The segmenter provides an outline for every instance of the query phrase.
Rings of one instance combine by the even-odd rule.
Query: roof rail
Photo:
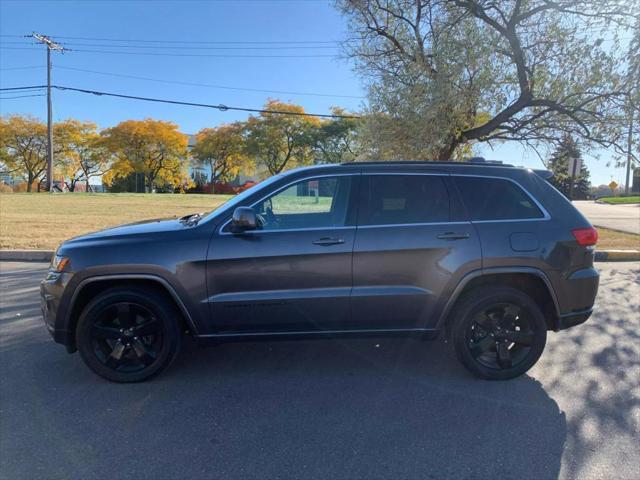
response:
[[[405,160],[393,161],[373,161],[351,162],[344,162],[339,165],[410,165],[421,165],[428,166],[432,165],[467,166],[471,164],[474,166],[491,166],[514,167],[513,165],[504,163],[501,161],[490,160],[488,161],[481,157],[474,157],[466,161],[418,161]]]

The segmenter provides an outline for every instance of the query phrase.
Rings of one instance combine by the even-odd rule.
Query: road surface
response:
[[[366,340],[229,344],[207,349],[188,347],[172,368],[151,382],[131,385],[110,384],[91,373],[76,355],[69,355],[49,338],[39,315],[38,283],[45,271],[44,264],[2,263],[0,278],[0,479],[60,478],[99,479],[107,478],[164,479],[246,478],[319,479],[339,478],[396,479],[625,479],[640,479],[640,265],[627,263],[600,264],[602,284],[595,315],[586,324],[564,332],[550,334],[544,357],[526,376],[505,383],[476,380],[454,361],[444,343],[397,340]]]
[[[638,234],[640,234],[640,204],[618,205],[601,204],[591,201],[574,201],[573,203],[590,222],[596,226]]]

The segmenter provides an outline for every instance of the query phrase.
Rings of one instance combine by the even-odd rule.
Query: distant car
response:
[[[460,361],[471,372],[487,379],[509,379],[522,374],[534,365],[543,352],[548,330],[557,331],[582,323],[591,315],[599,279],[593,263],[597,232],[573,206],[544,179],[549,173],[504,165],[464,163],[389,162],[348,164],[303,168],[272,177],[237,196],[209,214],[131,224],[72,239],[61,245],[41,286],[43,318],[54,340],[79,353],[91,370],[111,381],[130,382],[146,380],[166,368],[178,354],[185,331],[200,343],[266,339],[409,336],[433,339],[440,331],[448,335]]]

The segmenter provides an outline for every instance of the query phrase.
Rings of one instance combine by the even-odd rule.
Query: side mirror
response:
[[[231,223],[231,231],[234,233],[241,233],[246,231],[255,230],[258,228],[257,216],[253,208],[249,207],[237,207],[234,211]]]

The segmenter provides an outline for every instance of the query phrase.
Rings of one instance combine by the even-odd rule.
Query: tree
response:
[[[108,184],[116,177],[125,177],[135,171],[144,174],[146,191],[151,192],[157,186],[172,186],[188,182],[186,168],[188,136],[178,131],[178,126],[174,123],[150,119],[140,121],[134,120],[125,121],[102,132],[105,147],[113,157],[113,167],[102,179]]]
[[[606,30],[630,21],[633,9],[625,0],[519,0],[500,2],[475,0],[338,0],[338,6],[347,17],[353,37],[347,44],[347,51],[356,60],[358,70],[368,82],[370,103],[370,138],[376,139],[376,127],[382,125],[380,140],[401,138],[402,142],[391,142],[393,148],[405,143],[411,156],[444,160],[452,158],[459,147],[470,143],[514,140],[534,147],[551,142],[559,143],[566,134],[589,146],[613,146],[622,140],[611,121],[622,95],[618,30]]]
[[[568,197],[570,191],[572,178],[569,169],[569,162],[571,158],[581,159],[582,157],[579,147],[570,137],[564,137],[560,144],[552,154],[546,165],[555,175],[549,180],[558,190]],[[573,195],[574,199],[585,199],[590,191],[591,185],[589,179],[590,175],[586,166],[583,161],[581,169],[576,176],[574,184]]]
[[[56,125],[56,141],[61,147],[59,167],[65,177],[69,179],[68,186],[70,191],[74,191],[78,182],[85,181],[86,191],[90,191],[90,178],[104,175],[109,169],[110,156],[94,123],[69,119]]]
[[[7,172],[16,173],[24,177],[27,183],[27,192],[31,192],[36,181],[42,181],[42,176],[46,173],[47,163],[47,128],[44,123],[32,117],[15,115],[0,119],[0,156]]]
[[[250,116],[246,124],[247,139],[247,152],[258,160],[257,162],[265,166],[271,175],[278,174],[284,170],[295,166],[309,164],[313,161],[312,151],[309,141],[309,130],[319,124],[318,118],[301,115],[304,111],[303,107],[274,100],[269,100],[264,107],[265,110],[291,113],[289,114],[261,113],[258,117]]]
[[[359,156],[361,149],[358,137],[358,127],[359,121],[355,118],[335,118],[319,121],[315,125],[308,129],[309,144],[313,150],[316,163],[338,163],[356,160]],[[331,113],[335,115],[351,116],[341,108],[334,107]]]
[[[236,177],[241,170],[248,171],[252,169],[252,164],[246,154],[244,132],[244,123],[237,122],[231,124],[219,126],[215,128],[206,128],[199,131],[196,135],[196,143],[191,152],[193,157],[198,164],[208,166],[211,173],[210,179],[213,193],[215,182],[227,182]]]

